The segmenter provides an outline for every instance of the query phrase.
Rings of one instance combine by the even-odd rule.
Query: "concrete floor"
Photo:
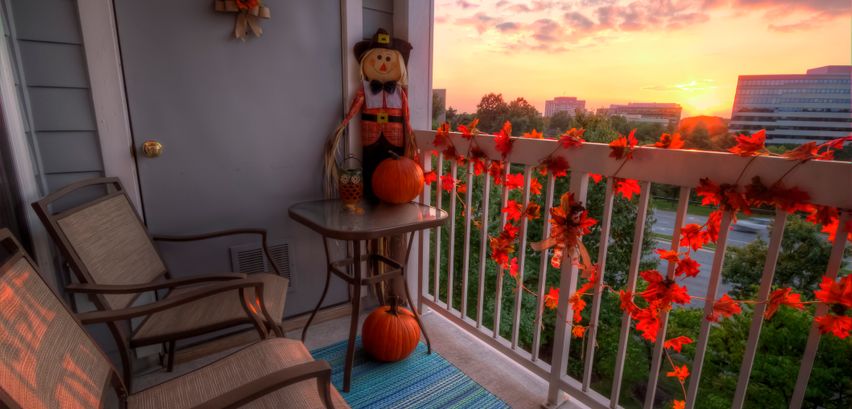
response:
[[[441,316],[427,311],[422,318],[430,336],[434,350],[474,380],[516,409],[540,409],[546,398],[547,390],[546,382]],[[345,340],[348,336],[349,318],[340,318],[310,326],[306,342],[307,349],[313,349]],[[134,388],[136,390],[160,383],[170,378],[192,370],[231,352],[227,351],[221,353],[176,366],[174,373],[167,373],[159,368],[136,378]],[[585,407],[569,400],[559,407],[561,409],[577,409]],[[301,330],[287,333],[288,338],[299,339]],[[366,318],[366,314],[362,314],[361,322]]]

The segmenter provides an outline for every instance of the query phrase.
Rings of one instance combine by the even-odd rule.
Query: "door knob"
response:
[[[160,142],[153,140],[148,140],[142,143],[142,151],[143,155],[149,158],[155,158],[161,156],[163,151],[163,146]]]

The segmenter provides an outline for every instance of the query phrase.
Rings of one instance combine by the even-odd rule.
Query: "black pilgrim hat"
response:
[[[354,51],[356,58],[360,61],[365,53],[372,49],[379,48],[390,49],[398,51],[402,56],[405,64],[407,64],[410,52],[413,48],[411,44],[403,40],[396,38],[392,38],[386,30],[379,28],[371,39],[366,39],[357,43],[354,47]]]

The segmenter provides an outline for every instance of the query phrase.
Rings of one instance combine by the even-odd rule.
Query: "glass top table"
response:
[[[364,202],[359,206],[364,212],[355,212],[345,206],[340,200],[334,199],[298,203],[289,208],[290,217],[326,237],[341,240],[369,240],[441,226],[448,217],[447,212],[430,206],[411,202],[399,205],[373,204]]]
[[[352,307],[348,342],[344,368],[343,391],[350,392],[355,346],[360,308],[362,286],[389,280],[402,279],[406,299],[426,341],[427,353],[431,353],[431,343],[414,304],[405,276],[415,232],[441,226],[448,217],[447,212],[427,205],[412,203],[397,205],[362,203],[354,209],[345,205],[338,199],[298,203],[289,208],[289,214],[292,219],[319,233],[322,237],[326,254],[327,272],[323,293],[303,329],[301,338],[304,343],[307,331],[320,308],[328,292],[329,282],[333,274],[350,285]],[[362,255],[362,241],[373,242],[383,238],[408,235],[406,251],[395,259],[389,254],[384,254],[374,246],[374,251],[370,252],[370,246],[366,246],[366,253]],[[351,257],[336,261],[331,260],[328,243],[328,239],[349,241],[352,246]],[[380,263],[385,269],[378,269]]]

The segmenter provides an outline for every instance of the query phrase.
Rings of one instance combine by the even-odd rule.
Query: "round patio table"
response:
[[[327,295],[330,279],[332,274],[346,281],[352,289],[350,327],[344,371],[344,392],[349,392],[360,308],[362,285],[371,285],[399,277],[403,280],[407,301],[426,340],[428,353],[431,353],[431,343],[412,299],[404,276],[415,232],[441,226],[449,216],[446,212],[437,208],[413,202],[399,205],[361,203],[359,212],[354,212],[337,199],[300,202],[288,208],[291,218],[317,232],[322,236],[327,262],[327,273],[323,292],[304,328],[301,337],[304,342],[307,330]],[[361,241],[374,240],[399,235],[408,235],[404,260],[395,260],[387,256],[369,252],[367,246],[363,255]],[[352,257],[332,262],[328,242],[329,238],[352,242]],[[369,266],[377,267],[380,263],[388,267],[380,274],[363,274],[362,261]]]

